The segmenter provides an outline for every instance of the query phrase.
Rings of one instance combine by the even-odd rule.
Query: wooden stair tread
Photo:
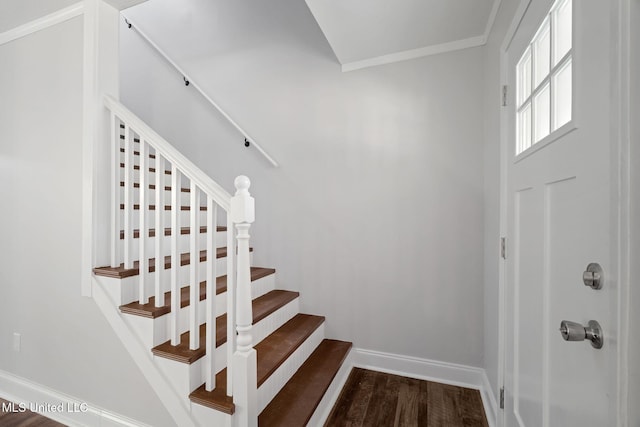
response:
[[[268,378],[325,320],[325,317],[305,314],[298,314],[255,346],[257,354],[257,386],[262,385]],[[194,391],[189,397],[193,402],[228,413],[225,409],[229,407],[229,403],[225,400],[226,396],[226,381],[218,381],[219,376],[226,378],[226,367],[216,377],[216,389],[210,392],[206,392],[203,385]]]
[[[190,206],[187,205],[179,207],[181,211],[191,211]],[[154,211],[156,210],[156,206],[155,204],[151,204],[148,206],[149,210]],[[171,211],[171,205],[165,205],[164,208],[165,211]],[[133,207],[134,210],[138,210],[140,209],[140,205],[138,204],[134,204]],[[207,211],[207,207],[205,206],[200,206],[200,211]],[[123,210],[124,208],[124,203],[120,203],[120,209]]]
[[[303,314],[298,314],[255,346],[257,353],[257,384],[259,388],[268,378],[325,320],[324,316],[319,316]]]
[[[189,395],[190,400],[195,403],[232,415],[235,411],[235,407],[232,397],[226,395],[227,372],[226,368],[216,375],[216,388],[208,393],[205,388],[205,384],[203,384]]]
[[[190,188],[181,188],[180,190],[181,192],[190,193]],[[149,184],[149,189],[153,190],[157,189],[156,188],[155,184]],[[164,187],[165,191],[171,191],[172,187],[170,186],[166,186]],[[140,184],[138,183],[133,183],[134,188],[139,188]],[[124,187],[125,185],[124,181],[120,181],[120,187]]]
[[[165,293],[165,305],[160,307],[155,307],[155,296],[150,297],[148,304],[141,304],[137,301],[124,305],[120,306],[120,311],[127,314],[150,318],[157,318],[170,312],[171,308],[171,290]],[[251,267],[251,282],[275,273],[275,269],[258,267]],[[217,277],[216,282],[216,294],[220,294],[226,292],[227,288],[227,275]],[[185,286],[181,288],[181,308],[188,306],[190,302],[189,286]],[[206,280],[200,283],[200,301],[206,299]]]
[[[103,266],[105,267],[97,267],[93,269],[94,274],[102,276],[121,279],[139,274],[139,261],[134,261],[133,268],[129,269],[125,269],[123,264],[117,267]],[[180,254],[180,265],[182,266],[190,264],[190,252]],[[223,258],[227,256],[227,247],[221,247],[216,249],[216,258]],[[167,269],[171,268],[171,255],[164,256],[164,268]],[[155,272],[155,258],[149,258],[149,272]],[[207,260],[207,251],[203,249],[200,253],[200,262],[203,262]],[[254,248],[249,248],[250,252],[252,252]]]
[[[190,235],[191,227],[181,227],[180,232],[181,235]],[[149,230],[148,237],[156,237],[156,228],[150,228]],[[133,229],[133,238],[136,239],[140,237],[140,229]],[[172,228],[168,227],[164,229],[164,236],[171,236]],[[227,226],[217,226],[216,232],[223,232],[227,230]],[[200,233],[207,233],[207,227],[205,226],[200,226]],[[124,238],[124,230],[120,230],[120,239],[123,240]]]
[[[194,351],[189,348],[190,331],[181,334],[180,343],[176,346],[172,346],[170,340],[153,348],[152,351],[155,356],[167,358],[178,362],[190,364],[194,362],[205,355],[206,349],[204,341],[206,336],[206,324],[202,324],[199,329],[200,337],[200,347]],[[252,301],[253,317],[253,323],[256,323],[290,302],[299,297],[299,293],[290,291],[278,290],[274,290]],[[226,313],[216,318],[216,347],[225,343],[227,338],[226,331],[227,318]]]
[[[275,427],[279,426],[296,427],[302,427],[306,426],[314,412],[344,361],[352,346],[350,342],[324,339],[316,349],[262,412],[258,418],[258,426],[263,427]]]

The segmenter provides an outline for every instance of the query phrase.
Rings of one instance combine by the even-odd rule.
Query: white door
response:
[[[616,425],[616,379],[617,343],[615,339],[616,285],[616,219],[618,210],[611,124],[612,40],[611,8],[613,1],[591,0],[531,0],[503,56],[503,65],[508,81],[507,145],[504,158],[507,163],[507,237],[505,327],[505,426],[603,427]],[[586,326],[591,319],[602,325],[604,344],[601,349],[593,348],[590,341],[565,342],[559,330],[562,320],[574,321]],[[583,273],[589,263],[599,263],[604,270],[604,286],[594,291],[583,283]]]

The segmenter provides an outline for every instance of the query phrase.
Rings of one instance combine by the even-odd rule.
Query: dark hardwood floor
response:
[[[30,411],[20,412],[18,411],[19,407],[16,403],[15,407],[15,411],[7,410],[2,409],[8,409],[9,402],[0,398],[0,426],[5,427],[66,427],[62,424]]]
[[[441,427],[470,427],[475,426],[488,427],[480,394],[476,390],[377,372],[354,367],[326,423],[325,427]],[[0,398],[0,427],[64,427],[64,425],[29,411],[23,412],[2,411],[9,402]]]
[[[420,426],[437,427],[477,426],[488,427],[479,391],[475,390],[362,369],[354,367],[324,427],[340,427],[344,426],[355,427],[385,427],[389,426],[408,427]]]

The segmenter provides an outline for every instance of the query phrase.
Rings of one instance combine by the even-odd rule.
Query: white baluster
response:
[[[175,346],[180,343],[179,319],[180,301],[179,271],[180,265],[180,255],[178,251],[178,240],[180,235],[179,218],[181,208],[179,204],[180,200],[179,196],[180,192],[180,187],[179,172],[175,165],[176,164],[172,164],[171,173],[172,174],[171,201],[171,316],[170,320],[171,334],[171,344]],[[164,174],[164,170],[156,170],[156,174]],[[155,209],[165,209],[161,205]]]
[[[206,391],[212,391],[216,386],[216,362],[215,353],[217,337],[216,336],[216,292],[217,270],[216,247],[217,223],[217,206],[211,197],[207,197],[207,241],[206,245],[207,255],[206,278],[206,355],[207,359],[205,367],[206,385]]]
[[[190,332],[190,350],[196,350],[200,347],[199,327],[198,312],[200,289],[198,278],[198,269],[200,261],[200,256],[198,248],[200,204],[200,191],[191,179],[190,190],[190,285],[190,305],[189,316]],[[208,259],[212,255],[208,254]]]
[[[236,310],[237,348],[233,357],[234,379],[234,402],[236,402],[235,425],[250,426],[257,426],[257,355],[253,347],[251,331],[253,321],[250,282],[249,228],[254,221],[255,214],[254,199],[249,195],[250,180],[245,176],[238,176],[234,183],[237,191],[231,200],[230,216],[238,231],[237,238],[238,253],[237,258],[237,281]]]
[[[111,178],[112,182],[111,205],[112,209],[111,214],[111,234],[112,238],[111,257],[111,267],[119,267],[120,263],[118,257],[120,241],[120,155],[119,120],[117,120],[115,115],[112,111],[110,115],[111,137],[111,152],[112,156],[111,161]]]
[[[146,278],[148,274],[148,259],[146,255],[146,243],[148,235],[148,226],[147,221],[148,211],[147,184],[148,164],[148,154],[147,143],[140,136],[139,164],[140,168],[139,179],[139,203],[140,207],[139,212],[139,303],[144,304],[148,303],[148,296],[146,290]]]
[[[165,231],[164,209],[165,201],[165,196],[164,173],[156,173],[155,178],[155,270],[154,275],[155,297],[155,307],[163,307],[165,304],[165,294],[163,282],[164,258],[163,246]],[[164,159],[156,149],[155,158],[156,171],[165,171],[165,163]]]
[[[234,232],[235,228],[231,217],[231,213],[227,212],[227,242],[226,246],[227,252],[227,339],[227,361],[231,361],[235,350],[236,337],[235,328],[235,241]],[[233,396],[233,377],[234,373],[232,364],[227,362],[227,396]]]
[[[134,171],[133,150],[133,139],[131,130],[129,126],[125,123],[125,136],[124,149],[125,153],[124,170],[124,253],[124,268],[129,269],[133,268],[132,240],[133,236],[132,221],[133,202],[132,198],[133,188],[133,175]]]

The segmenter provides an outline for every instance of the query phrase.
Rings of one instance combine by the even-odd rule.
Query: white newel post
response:
[[[250,181],[246,176],[240,176],[235,179],[236,194],[231,198],[230,213],[232,222],[237,230],[237,275],[236,314],[237,346],[233,358],[233,379],[234,401],[236,408],[233,424],[237,427],[257,427],[257,356],[253,345],[251,332],[253,319],[250,280],[249,229],[255,218],[255,205],[254,200],[249,193]]]

